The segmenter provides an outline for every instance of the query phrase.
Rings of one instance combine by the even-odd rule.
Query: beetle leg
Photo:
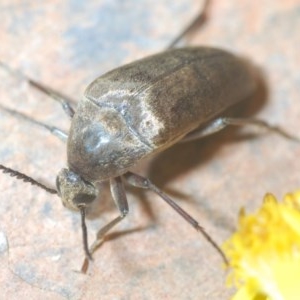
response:
[[[97,232],[96,239],[90,247],[89,252],[91,255],[101,246],[104,241],[104,238],[107,232],[109,231],[122,220],[125,218],[129,211],[127,199],[124,187],[122,181],[122,177],[110,178],[110,188],[113,199],[121,214],[104,226]],[[88,260],[86,257],[81,269],[81,272],[86,273],[88,266]]]
[[[287,132],[279,127],[271,125],[264,121],[259,119],[251,118],[236,118],[220,117],[210,122],[210,123],[206,126],[196,130],[190,133],[183,138],[180,142],[185,142],[195,140],[215,133],[230,125],[237,126],[253,125],[258,127],[275,133],[283,137],[293,141],[300,142],[300,138],[292,135]]]
[[[69,102],[71,101],[64,99],[67,98],[63,96],[58,92],[50,88],[45,86],[38,82],[17,71],[12,69],[7,65],[4,63],[0,61],[0,66],[8,72],[15,76],[27,81],[30,85],[49,96],[50,97],[54,100],[60,103],[63,109],[67,115],[71,118],[72,118],[75,112],[75,110],[73,109],[71,104]]]
[[[28,80],[29,84],[47,95],[54,100],[60,103],[65,113],[71,118],[74,116],[75,112],[75,111],[69,101],[65,99],[64,98],[60,93],[50,88],[45,86],[38,82],[29,78],[25,78]]]
[[[190,33],[191,33],[196,29],[197,29],[206,21],[207,17],[209,3],[210,1],[209,0],[205,0],[203,6],[202,4],[201,10],[194,20],[189,24],[188,25],[169,45],[166,49],[168,50],[169,49],[175,48],[182,39]]]
[[[300,138],[293,135],[292,135],[281,128],[277,126],[272,125],[263,120],[252,118],[223,118],[223,122],[227,125],[242,126],[249,125],[253,125],[265,130],[275,133],[283,137],[293,141],[300,142]]]
[[[111,178],[110,181],[110,188],[113,199],[116,205],[120,212],[120,215],[114,219],[102,228],[97,232],[97,238],[91,248],[91,253],[93,253],[98,246],[100,244],[103,242],[103,238],[106,233],[113,227],[123,219],[127,215],[129,210],[128,205],[126,194],[124,188],[121,177],[117,177],[115,178]]]
[[[152,184],[150,180],[139,175],[135,174],[131,172],[127,172],[124,176],[129,184],[139,188],[151,190],[159,196],[179,214],[183,218],[193,227],[202,234],[205,238],[217,251],[221,256],[225,263],[228,264],[228,261],[225,255],[221,249],[217,244],[198,222],[178,205],[166,194],[159,189],[159,188]]]
[[[0,109],[1,109],[6,112],[13,116],[23,120],[28,121],[34,124],[44,128],[48,130],[52,134],[59,138],[60,139],[64,142],[66,142],[68,137],[68,135],[62,130],[54,126],[51,126],[44,123],[38,121],[29,117],[22,113],[15,110],[10,109],[0,105]]]
[[[210,122],[204,127],[199,128],[187,134],[180,142],[187,142],[199,139],[215,133],[221,130],[227,126],[226,122],[224,122],[224,119],[226,118],[219,118],[215,119]]]

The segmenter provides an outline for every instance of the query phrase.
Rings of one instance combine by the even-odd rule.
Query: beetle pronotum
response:
[[[76,112],[64,99],[55,99],[61,102],[64,109],[72,119],[70,133],[66,134],[60,130],[32,120],[67,142],[67,150],[68,158],[67,167],[61,170],[57,177],[57,190],[48,188],[26,175],[1,165],[0,169],[10,174],[60,196],[65,207],[81,212],[85,255],[89,259],[107,232],[128,214],[128,206],[122,180],[126,180],[131,185],[153,191],[165,201],[208,240],[217,249],[226,263],[226,258],[218,246],[197,222],[171,199],[147,179],[129,171],[139,161],[165,149],[180,141],[195,139],[216,132],[229,125],[256,124],[277,132],[289,138],[294,138],[279,129],[270,126],[264,122],[252,119],[240,119],[221,117],[219,115],[233,105],[247,99],[256,91],[256,80],[252,67],[242,59],[223,50],[205,47],[194,47],[169,50],[134,62],[109,72],[99,77],[88,86],[78,106]],[[109,181],[112,195],[121,214],[98,232],[96,241],[88,248],[85,220],[86,209],[98,194],[96,183],[102,181]],[[54,94],[40,84],[29,79],[30,84],[49,94]],[[6,111],[17,116],[25,118],[22,114],[2,107]]]

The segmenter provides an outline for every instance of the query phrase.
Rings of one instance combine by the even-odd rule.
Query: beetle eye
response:
[[[82,204],[87,206],[94,201],[95,197],[96,199],[95,195],[86,194],[82,193],[77,194],[73,199],[73,203],[76,205],[79,206]]]

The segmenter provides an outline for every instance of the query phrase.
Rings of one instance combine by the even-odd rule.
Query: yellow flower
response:
[[[255,214],[246,215],[244,211],[240,211],[239,222],[237,231],[232,236],[223,246],[224,251],[229,260],[229,266],[231,271],[228,277],[228,284],[236,286],[238,290],[232,299],[237,300],[300,300],[300,190],[294,193],[288,194],[284,197],[283,202],[279,203],[273,195],[267,194],[264,199],[262,206]]]

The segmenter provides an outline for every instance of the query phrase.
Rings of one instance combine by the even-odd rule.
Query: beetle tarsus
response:
[[[1,67],[14,76],[26,80],[29,84],[43,93],[47,95],[54,100],[60,103],[63,109],[67,115],[71,118],[72,118],[75,113],[75,111],[70,103],[70,100],[66,100],[66,97],[62,95],[58,92],[51,88],[47,87],[44,85],[36,81],[16,70],[14,70],[6,64],[0,61],[0,67]]]
[[[185,36],[190,33],[195,29],[196,29],[201,26],[206,21],[207,17],[208,5],[209,7],[210,0],[205,0],[200,12],[193,21],[189,24],[188,25],[169,45],[167,48],[167,49],[171,49],[175,47],[183,38]]]
[[[66,142],[68,137],[67,133],[57,127],[46,124],[42,122],[36,120],[18,111],[4,107],[5,106],[0,105],[0,109],[11,115],[15,117],[20,118],[26,121],[30,122],[47,130],[52,134],[57,137],[64,142]]]
[[[169,205],[182,217],[192,226],[205,237],[205,238],[217,251],[221,256],[225,264],[228,265],[228,261],[225,255],[219,246],[197,221],[192,217],[178,205],[166,194],[154,185],[152,184],[150,180],[139,175],[131,172],[127,172],[124,176],[129,184],[139,188],[148,189],[152,191],[162,198]]]
[[[258,127],[262,129],[264,129],[277,134],[283,137],[296,142],[300,142],[300,138],[289,133],[283,129],[277,126],[272,125],[265,121],[260,119],[252,118],[222,118],[223,122],[225,125],[224,127],[229,125],[238,126],[242,126],[253,125]]]
[[[26,77],[30,85],[31,85],[42,92],[47,95],[54,100],[60,103],[65,113],[71,118],[74,116],[75,112],[75,111],[69,101],[64,98],[60,93],[56,91],[51,88],[47,87],[36,81],[27,77]]]

